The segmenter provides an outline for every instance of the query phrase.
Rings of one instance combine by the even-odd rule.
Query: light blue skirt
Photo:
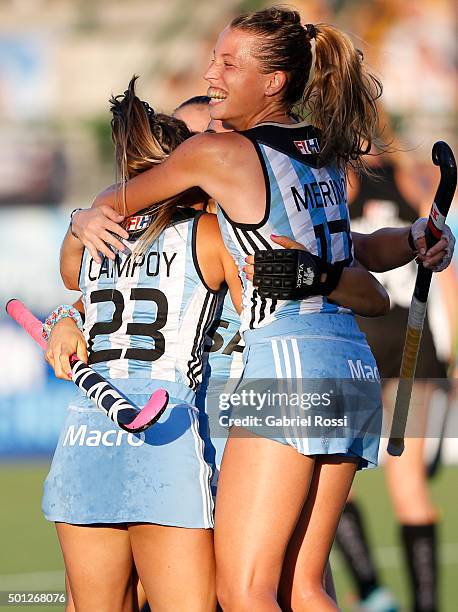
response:
[[[238,425],[256,434],[290,445],[304,455],[328,454],[359,458],[358,469],[377,466],[382,418],[381,390],[379,373],[371,351],[353,316],[349,314],[323,314],[317,313],[280,319],[266,327],[245,332],[246,349],[244,354],[245,366],[241,381],[230,399],[231,407],[223,421],[229,426]]]
[[[69,406],[67,415],[44,487],[43,510],[47,520],[77,524],[145,522],[188,528],[213,528],[213,502],[210,488],[211,468],[204,460],[204,444],[199,432],[199,413],[192,403],[172,397],[168,407],[157,423],[143,433],[133,434],[123,431],[86,398],[81,397]],[[138,406],[144,406],[151,393],[149,380],[112,380],[111,382]]]

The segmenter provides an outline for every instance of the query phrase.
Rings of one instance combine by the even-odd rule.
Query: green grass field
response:
[[[40,464],[0,464],[0,487],[2,498],[0,509],[1,531],[0,580],[0,591],[21,590],[64,590],[63,565],[53,525],[48,523],[43,517],[40,510],[42,484],[47,472],[47,466]],[[385,584],[393,590],[407,610],[407,594],[405,588],[405,574],[401,559],[401,552],[398,546],[396,528],[384,487],[382,469],[365,471],[358,476],[356,488],[359,500],[364,505],[372,540]],[[436,503],[442,512],[441,539],[441,612],[451,612],[457,610],[458,594],[458,527],[456,510],[458,499],[458,468],[442,468],[432,485]],[[340,604],[343,610],[349,610],[348,604],[351,599],[352,588],[339,557],[333,554],[333,568]],[[9,609],[42,611],[59,608],[42,607],[7,606]]]

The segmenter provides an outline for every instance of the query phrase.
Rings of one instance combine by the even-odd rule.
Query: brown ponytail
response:
[[[335,162],[339,164],[349,163],[357,168],[365,167],[361,156],[369,152],[372,144],[377,141],[378,121],[376,102],[382,92],[382,85],[377,78],[365,70],[362,61],[362,54],[356,49],[348,36],[333,26],[322,24],[302,26],[299,12],[281,7],[273,7],[235,18],[231,23],[231,28],[243,30],[259,37],[256,56],[264,73],[269,73],[277,70],[286,72],[287,82],[281,94],[286,113],[293,111],[303,117],[310,117],[311,122],[322,131],[320,159],[322,165]],[[377,142],[379,149],[383,147]]]
[[[121,95],[114,96],[110,99],[112,118],[111,123],[112,137],[115,147],[117,182],[121,187],[120,191],[122,204],[117,208],[126,214],[125,184],[127,180],[165,160],[176,147],[192,135],[184,122],[171,116],[157,113],[145,102],[139,99],[135,93],[135,83],[138,77],[134,76],[129,83],[128,89]],[[136,249],[137,254],[145,252],[151,244],[170,223],[178,208],[205,200],[205,194],[199,191],[198,195],[194,193],[189,198],[178,196],[154,205],[149,211],[154,215],[154,220],[142,237]]]
[[[310,114],[313,124],[321,130],[321,159],[324,164],[334,159],[340,162],[348,162],[361,167],[362,163],[360,157],[370,151],[373,142],[377,143],[378,127],[378,115],[376,103],[382,92],[382,85],[377,78],[364,69],[362,53],[356,49],[348,36],[338,29],[326,24],[317,24],[315,28],[315,63],[311,79],[305,89],[301,102],[303,109]]]

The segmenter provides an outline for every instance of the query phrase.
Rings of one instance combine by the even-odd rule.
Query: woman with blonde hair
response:
[[[89,364],[138,405],[143,405],[156,387],[167,388],[170,398],[168,407],[156,425],[143,434],[131,435],[118,429],[81,394],[71,403],[45,486],[43,507],[46,518],[55,522],[64,557],[69,591],[75,610],[137,610],[134,566],[154,610],[190,610],[206,612],[216,606],[213,541],[213,504],[210,486],[211,467],[204,459],[204,439],[199,429],[199,412],[194,403],[202,372],[203,339],[213,322],[220,287],[227,284],[238,308],[240,301],[240,284],[234,263],[226,251],[215,216],[193,209],[206,201],[205,193],[198,189],[149,208],[127,220],[128,238],[113,260],[95,261],[77,240],[73,239],[71,265],[67,267],[66,286],[81,290],[85,317],[84,338],[71,318],[64,318],[53,327],[46,357],[59,377],[69,378],[68,354],[87,343]],[[117,171],[123,181],[162,161],[192,133],[181,120],[157,112],[135,95],[135,78],[125,93],[112,99],[112,132],[116,150]]]
[[[206,460],[207,432],[199,428],[196,391],[204,368],[203,339],[212,327],[220,298],[220,287],[227,284],[236,308],[240,307],[240,283],[235,265],[224,246],[215,216],[198,211],[207,201],[206,194],[196,189],[148,208],[123,222],[126,242],[98,263],[71,234],[63,254],[66,287],[83,290],[84,338],[71,317],[60,320],[53,327],[46,357],[59,377],[68,378],[70,353],[76,352],[140,406],[157,386],[167,389],[172,400],[164,416],[145,435],[133,436],[118,430],[82,396],[71,403],[46,484],[43,506],[47,519],[55,521],[66,564],[68,591],[75,609],[135,609],[135,565],[149,601],[155,610],[210,610],[215,606],[213,556],[211,529],[213,522],[210,483],[212,465]],[[125,93],[112,99],[112,130],[116,151],[117,169],[121,184],[167,158],[177,146],[192,134],[182,121],[156,112],[136,96],[134,78]],[[337,288],[331,295],[357,310],[369,299],[362,313],[378,313],[384,308],[386,297],[379,284],[364,269],[355,270],[360,292],[354,297]],[[123,193],[120,189],[119,204],[123,205]]]
[[[357,468],[376,464],[379,440],[380,392],[375,361],[351,311],[328,298],[353,259],[346,191],[346,164],[362,166],[361,156],[368,151],[377,134],[376,98],[380,95],[380,83],[365,70],[361,56],[345,34],[327,24],[302,26],[298,12],[276,7],[235,18],[220,34],[207,75],[211,116],[234,128],[232,133],[198,135],[181,145],[161,164],[128,181],[125,186],[126,207],[129,214],[198,186],[219,203],[219,221],[224,241],[238,267],[243,283],[242,329],[246,347],[242,387],[261,374],[272,382],[288,379],[324,391],[326,380],[334,379],[340,394],[332,408],[353,418],[350,430],[325,429],[314,435],[283,429],[274,437],[254,427],[232,427],[224,455],[218,493],[215,536],[218,598],[224,610],[277,610],[281,609],[328,610],[337,608],[323,590],[323,572],[340,515]],[[267,265],[276,265],[275,233],[303,242],[308,251],[303,282],[309,289],[309,297],[300,303],[282,299],[281,285],[276,299],[264,298],[242,274],[246,256],[258,249],[266,250]],[[99,251],[114,259],[104,242],[120,245],[106,230],[123,235],[115,219],[116,188],[103,192],[95,202],[96,209],[75,213],[72,228],[97,261]],[[364,402],[356,404],[342,391],[360,365],[370,378]],[[63,272],[70,264],[64,253],[72,237],[64,243]],[[303,111],[311,121],[294,119]],[[296,574],[302,575],[299,588],[294,588]],[[365,427],[356,418],[363,410]],[[283,562],[289,570],[282,575]]]

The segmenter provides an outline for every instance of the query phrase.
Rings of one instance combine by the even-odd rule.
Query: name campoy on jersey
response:
[[[145,267],[145,275],[151,277],[157,277],[160,273],[165,275],[169,278],[172,274],[172,264],[177,255],[177,252],[171,253],[159,252],[152,250],[145,255],[131,254],[124,256],[117,251],[115,255],[115,260],[111,260],[105,257],[100,265],[95,262],[92,258],[89,263],[88,276],[89,280],[96,281],[105,275],[107,278],[134,277],[137,268]]]
[[[202,362],[203,340],[214,318],[217,300],[216,293],[207,287],[202,280],[195,251],[195,234],[200,214],[191,209],[180,214],[185,216],[167,227],[143,255],[135,254],[136,239],[131,245],[131,254],[117,253],[113,261],[106,258],[98,265],[85,250],[80,273],[80,282],[86,314],[85,331],[89,354],[89,363],[103,375],[109,378],[149,378],[181,384],[194,392],[202,376]],[[137,225],[142,225],[142,231],[148,225],[140,221]]]

